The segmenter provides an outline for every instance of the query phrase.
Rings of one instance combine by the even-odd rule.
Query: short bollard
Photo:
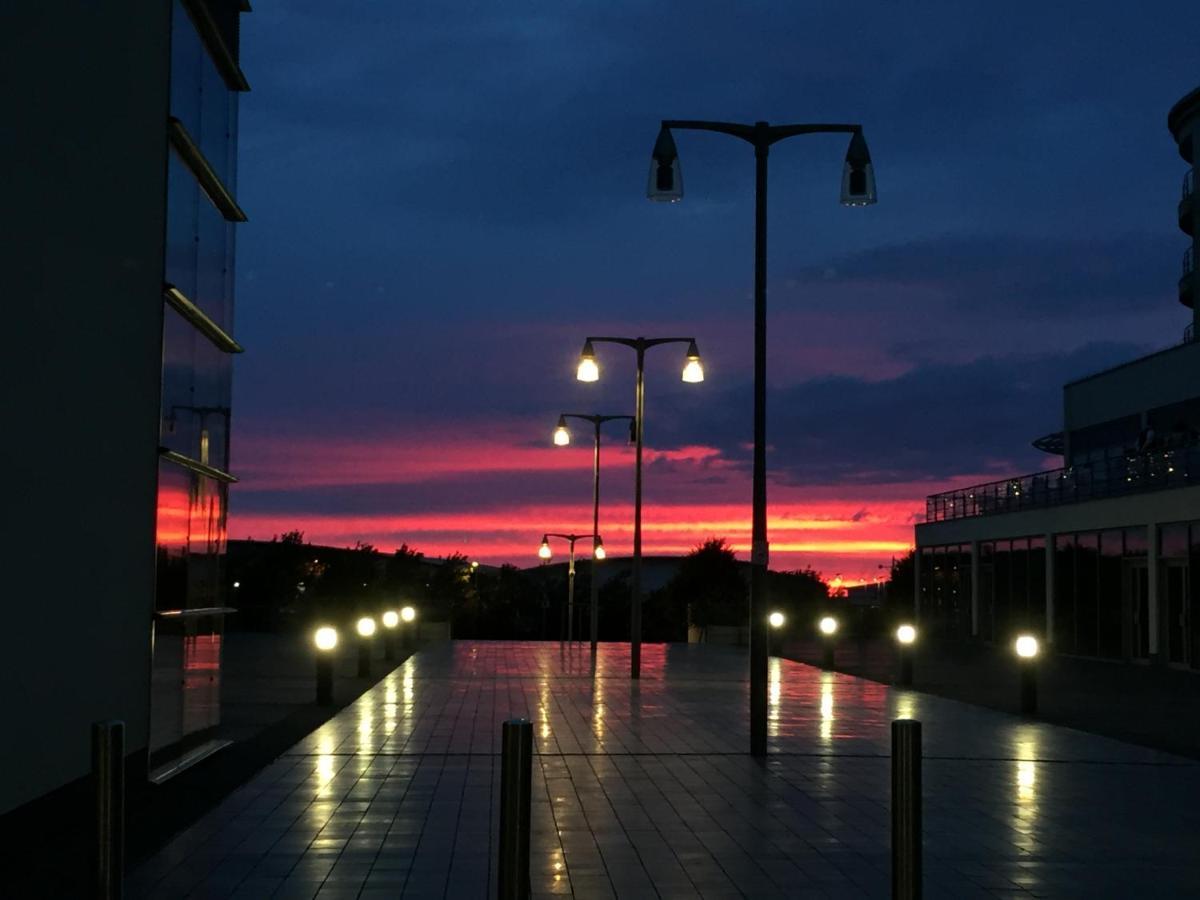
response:
[[[915,627],[908,624],[903,624],[896,629],[897,651],[899,665],[898,686],[911,686],[913,681],[913,664],[914,644],[917,636]]]
[[[384,660],[390,662],[394,662],[396,658],[396,646],[397,638],[396,631],[400,623],[400,617],[398,612],[394,610],[388,610],[383,613],[381,620],[384,627]]]
[[[1020,712],[1024,715],[1036,715],[1038,706],[1038,657],[1040,649],[1038,640],[1030,635],[1021,635],[1016,641],[1015,645],[1020,673]]]
[[[338,643],[338,631],[330,626],[323,626],[316,629],[313,636],[313,641],[316,651],[316,702],[320,705],[329,705],[333,703],[334,663],[334,652]]]
[[[95,788],[95,828],[94,895],[97,900],[118,900],[123,894],[125,803],[124,764],[125,727],[123,722],[114,720],[92,723],[92,771]]]
[[[357,677],[362,678],[371,678],[372,639],[376,631],[376,624],[374,619],[368,616],[360,618],[356,624],[356,630],[359,637],[358,646],[358,662]]]
[[[415,649],[416,639],[416,610],[410,606],[405,606],[400,610],[402,639],[401,647],[404,652],[408,653]]]
[[[833,670],[835,666],[835,656],[836,636],[838,629],[838,620],[832,616],[824,616],[818,624],[821,633],[822,649],[822,668],[826,670]]]
[[[898,900],[917,900],[921,897],[922,867],[921,730],[920,721],[901,719],[892,722],[892,896]]]
[[[501,900],[527,900],[531,892],[530,869],[531,790],[533,731],[531,721],[523,719],[504,721],[502,728],[502,741],[499,858],[498,863],[498,895]]]

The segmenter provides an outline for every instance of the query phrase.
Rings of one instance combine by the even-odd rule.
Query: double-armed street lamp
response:
[[[585,382],[599,381],[599,369],[593,344],[598,343],[611,343],[623,345],[635,350],[637,363],[635,417],[634,423],[636,451],[635,460],[635,495],[631,611],[631,678],[640,679],[641,633],[642,492],[642,464],[644,440],[644,363],[646,350],[656,346],[675,343],[686,343],[688,347],[681,379],[686,383],[700,383],[704,377],[697,344],[693,337],[635,338],[591,336],[587,338],[581,352],[576,379]]]
[[[573,413],[562,413],[559,418],[553,437],[555,446],[569,446],[571,438],[566,420],[571,417],[592,423],[594,431],[593,474],[593,534],[599,534],[600,461],[601,427],[605,422],[617,420],[628,420],[634,424],[634,417],[627,415],[593,415]],[[590,648],[593,656],[597,653],[598,631],[598,580],[595,563],[599,559],[603,559],[603,545],[597,545],[601,551],[598,556],[593,547],[593,561],[591,571],[589,596],[590,604]]]
[[[653,150],[647,194],[651,200],[673,202],[682,199],[683,189],[678,156],[672,135],[672,129],[718,132],[741,139],[753,145],[756,159],[755,204],[754,327],[754,436],[752,506],[751,646],[750,679],[751,754],[766,754],[768,694],[766,579],[768,557],[766,490],[766,239],[767,160],[770,146],[792,136],[825,133],[849,133],[851,137],[844,163],[841,200],[846,206],[862,206],[876,203],[875,179],[869,153],[860,124],[805,124],[771,125],[764,121],[748,124],[687,120],[664,120]]]
[[[598,533],[582,534],[560,533],[545,533],[538,551],[538,557],[544,561],[549,561],[552,557],[552,551],[549,541],[551,537],[563,539],[569,541],[568,590],[568,605],[567,640],[573,642],[574,594],[575,566],[575,545],[578,540],[588,538],[593,539],[593,560],[603,560],[606,555],[601,537]]]

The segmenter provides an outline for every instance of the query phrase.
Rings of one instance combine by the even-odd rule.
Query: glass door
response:
[[[1149,629],[1150,625],[1149,606],[1149,590],[1148,567],[1145,561],[1135,561],[1127,567],[1126,594],[1128,601],[1127,609],[1129,614],[1130,658],[1139,661],[1149,660]]]

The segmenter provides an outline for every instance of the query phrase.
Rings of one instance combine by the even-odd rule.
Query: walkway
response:
[[[746,658],[732,649],[687,645],[645,646],[641,684],[629,682],[627,648],[603,645],[595,678],[585,645],[460,642],[421,652],[280,758],[130,877],[130,896],[161,898],[365,898],[494,896],[500,722],[523,715],[535,725],[532,873],[534,896],[619,897],[889,897],[889,722],[899,716],[924,723],[926,898],[1200,896],[1200,763],[952,701],[771,659],[770,756],[764,766],[747,756]]]

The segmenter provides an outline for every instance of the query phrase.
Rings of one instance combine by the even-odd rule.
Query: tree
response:
[[[887,590],[887,606],[896,613],[911,617],[914,606],[915,574],[915,550],[910,550],[906,555],[898,559],[893,559],[891,567]]]
[[[710,538],[695,548],[681,560],[679,569],[664,590],[663,608],[655,623],[662,626],[673,635],[683,634],[680,639],[686,639],[688,623],[704,628],[713,625],[743,625],[748,619],[748,589],[734,552],[723,538]]]

